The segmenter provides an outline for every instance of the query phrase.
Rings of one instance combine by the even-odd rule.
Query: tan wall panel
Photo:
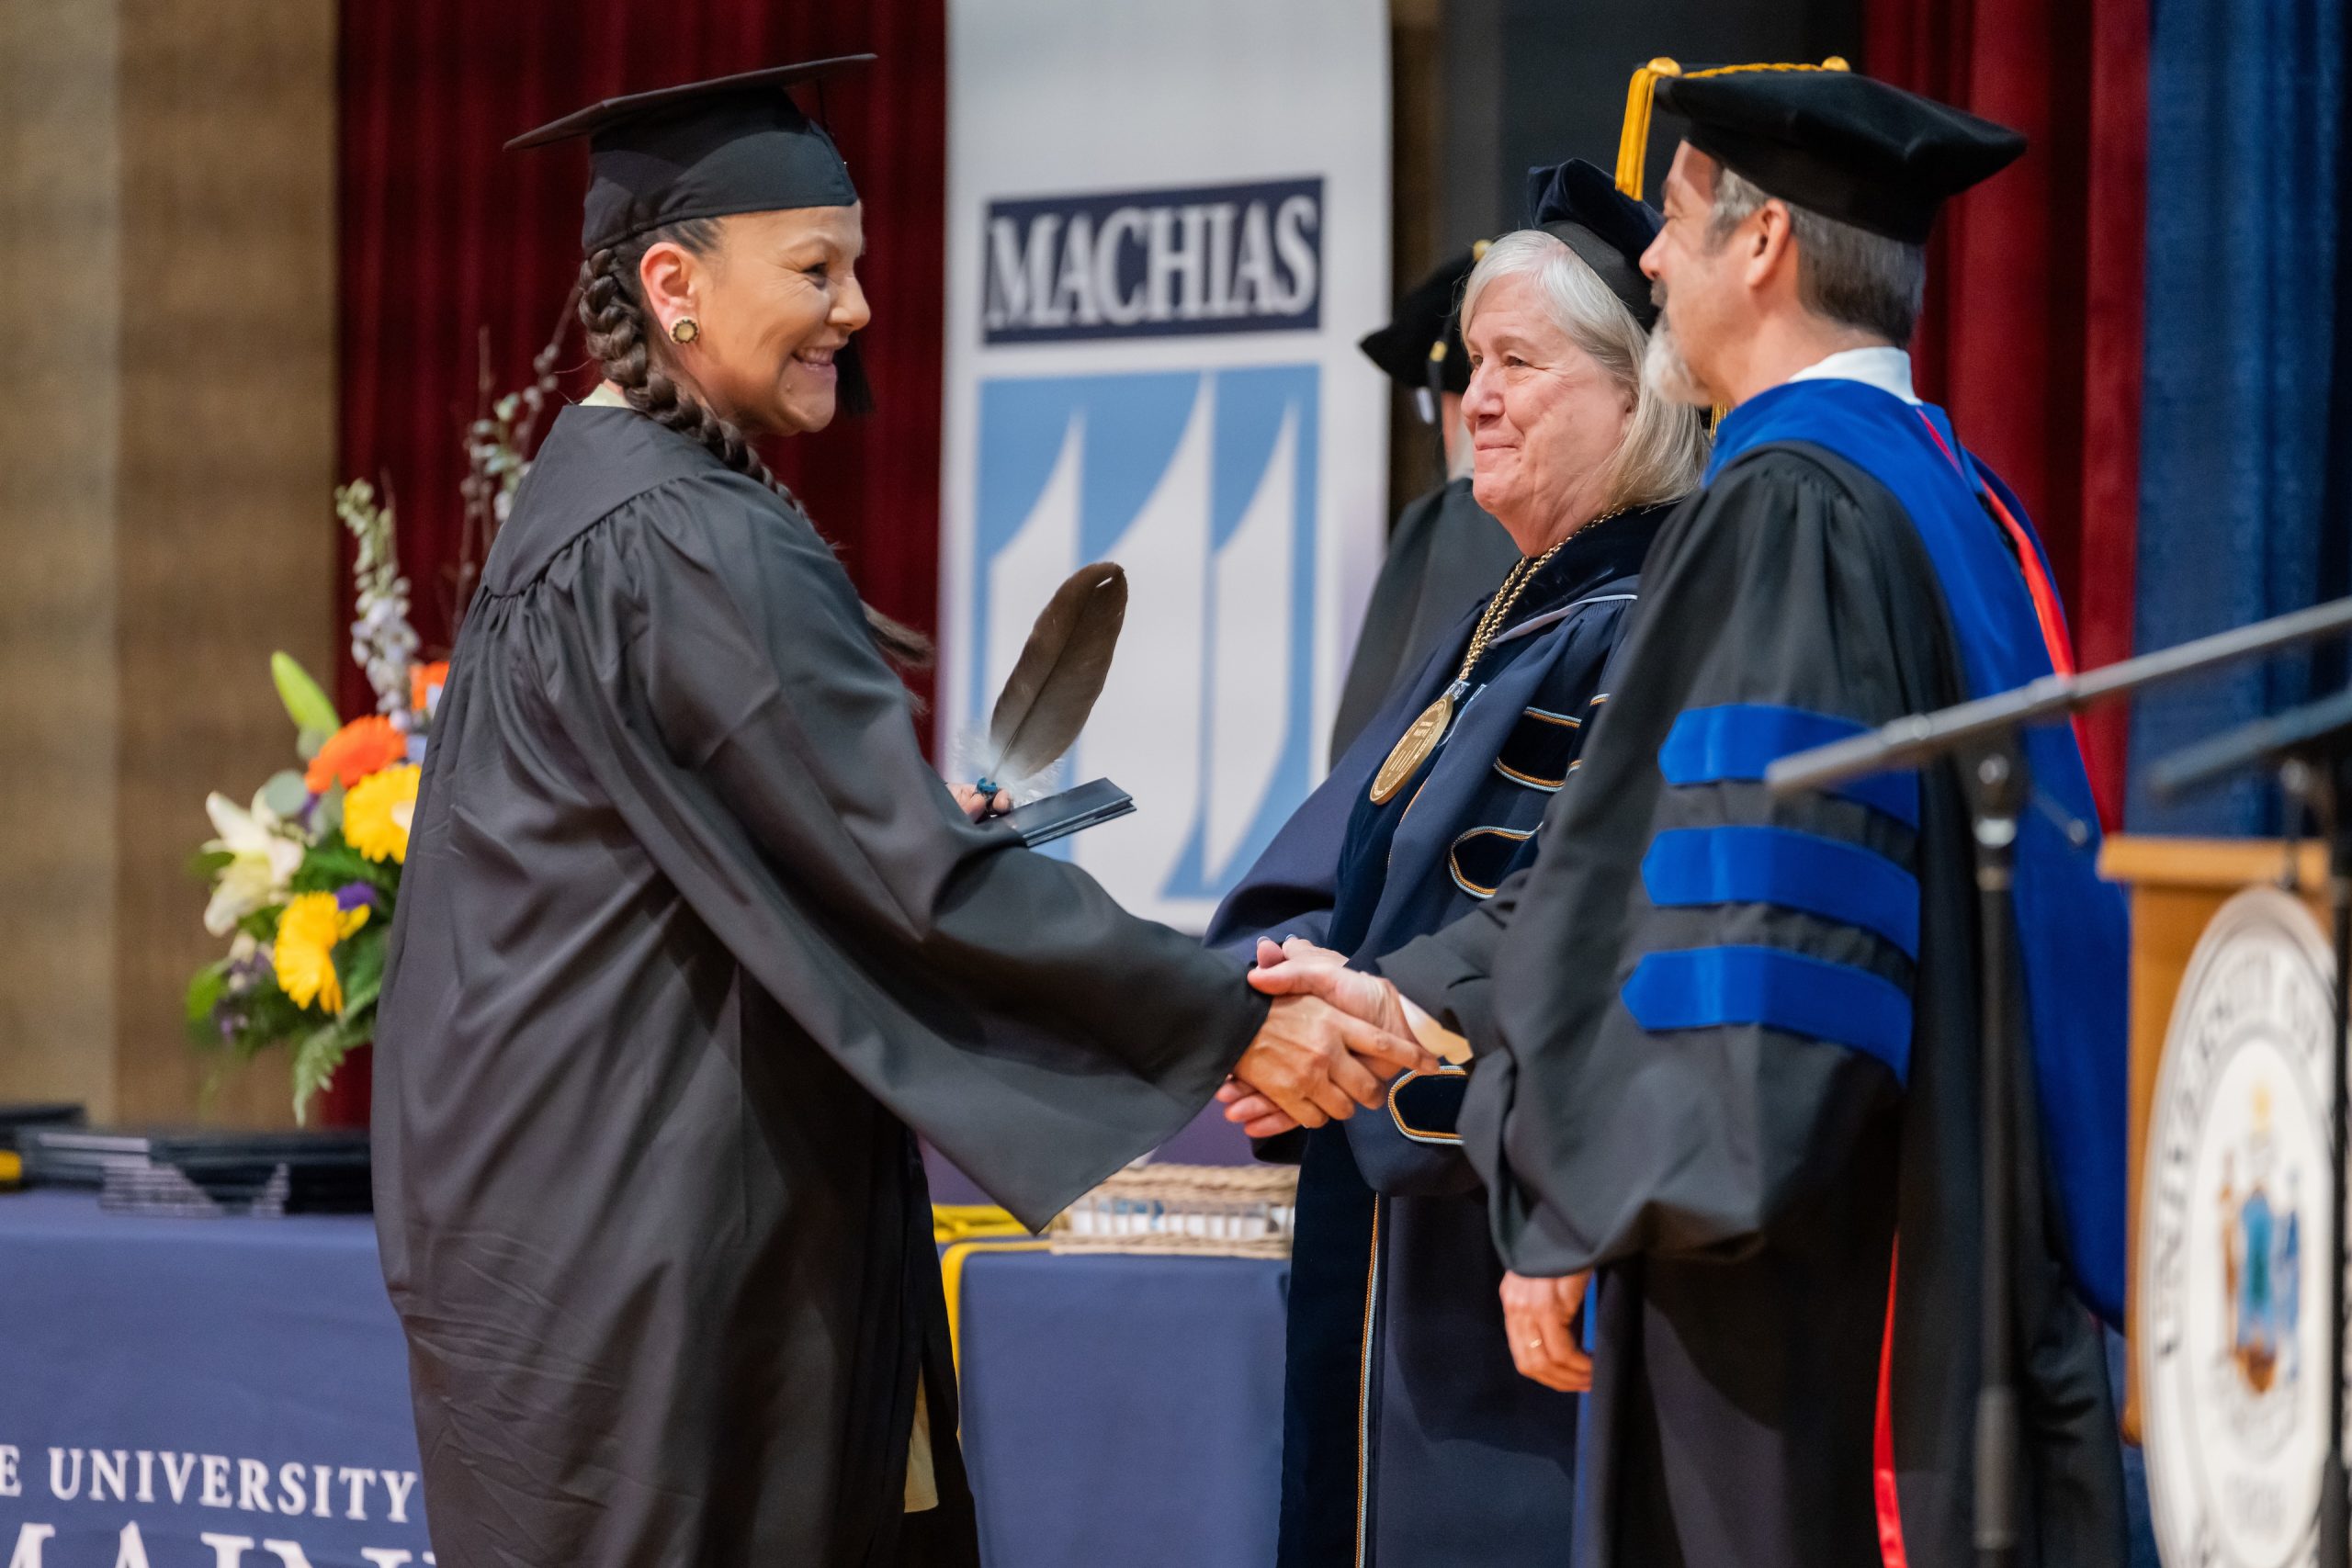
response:
[[[113,610],[119,204],[115,108],[117,31],[112,6],[0,0],[0,274],[21,282],[7,405],[0,418],[0,734],[7,739],[0,783],[0,1097],[84,1100],[102,1115],[113,1107],[116,677]]]
[[[171,1120],[193,1112],[205,1065],[190,1054],[181,1025],[181,995],[189,972],[219,951],[198,921],[204,897],[183,866],[207,829],[200,801],[209,787],[241,799],[290,759],[291,731],[267,676],[268,653],[282,647],[324,677],[330,670],[335,538],[330,502],[334,446],[334,7],[314,0],[126,0],[121,12],[122,294],[117,638],[121,761],[117,807],[119,1106],[127,1119]],[[224,1079],[210,1109],[222,1121],[285,1121],[288,1086],[282,1056]]]
[[[220,951],[199,923],[205,896],[183,868],[208,830],[201,800],[214,787],[241,799],[290,759],[290,732],[267,680],[267,654],[283,647],[324,674],[335,648],[333,589],[334,8],[322,0],[0,0],[0,265],[40,286],[15,323],[24,335],[0,436],[0,727],[9,742],[0,797],[0,1099],[67,1095],[122,1122],[284,1122],[289,1113],[284,1057],[228,1073],[208,1105],[199,1090],[214,1067],[186,1043],[178,1001],[189,973]]]

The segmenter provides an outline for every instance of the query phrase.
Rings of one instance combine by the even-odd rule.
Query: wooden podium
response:
[[[2142,1165],[2147,1127],[2168,1026],[2192,953],[2214,915],[2228,899],[2247,887],[2288,882],[2290,846],[2278,840],[2181,839],[2120,835],[2107,840],[2099,863],[2103,876],[2128,888],[2131,903],[2130,1217],[2126,1234],[2136,1255]],[[2292,883],[2324,925],[2325,848],[2314,840],[2301,845]],[[2131,1359],[2121,1425],[2128,1440],[2141,1440],[2136,1354]],[[2128,1301],[2127,1334],[2136,1339],[2136,1302]],[[2137,1294],[2137,1256],[2132,1258],[2127,1289]]]

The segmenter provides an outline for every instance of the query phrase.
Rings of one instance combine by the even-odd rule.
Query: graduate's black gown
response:
[[[1587,1568],[1877,1568],[1893,1530],[1910,1568],[1964,1568],[1971,1551],[1971,1419],[1977,1382],[1979,975],[1971,837],[1955,770],[1946,763],[1824,794],[1775,798],[1759,780],[1770,756],[1968,695],[1935,566],[1894,494],[1855,464],[1816,446],[1783,441],[1746,452],[1668,522],[1645,570],[1644,604],[1577,776],[1552,803],[1535,865],[1455,924],[1379,961],[1379,971],[1478,1046],[1461,1127],[1490,1190],[1497,1242],[1513,1268],[1544,1277],[1597,1268],[1597,1347],[1576,1562]],[[2121,1476],[2100,1331],[2068,1280],[2031,1073],[2022,1071],[2018,1268],[2028,1565],[2086,1568],[2122,1561]],[[2096,899],[2054,913],[2095,931],[2115,914]]]
[[[439,1562],[466,1568],[874,1568],[977,1562],[970,1503],[956,1454],[955,1386],[916,1130],[1033,1225],[1184,1124],[1207,1100],[1265,1014],[1233,966],[1188,938],[1128,916],[1085,874],[968,824],[919,753],[905,690],[870,646],[855,594],[830,549],[796,509],[674,434],[625,409],[570,408],[559,417],[494,547],[455,656],[427,760],[380,1013],[375,1097],[376,1205],[387,1284],[407,1331],[428,1518]],[[941,1506],[906,1514],[907,1459],[922,1387]]]
[[[1488,1232],[1486,1197],[1455,1131],[1464,1077],[1449,1070],[1396,1079],[1385,1108],[1261,1145],[1261,1156],[1302,1163],[1287,1321],[1283,1491],[1277,1568],[1416,1568],[1470,1562],[1494,1568],[1549,1568],[1574,1529],[1578,1401],[1517,1374],[1497,1302],[1502,1267]],[[1385,804],[1369,799],[1369,784],[1399,734],[1454,679],[1486,593],[1444,633],[1228,897],[1210,928],[1209,942],[1242,960],[1260,936],[1302,935],[1365,963],[1475,908],[1537,852],[1533,836],[1548,803],[1577,767],[1583,733],[1607,700],[1613,655],[1640,600],[1642,562],[1670,508],[1655,507],[1597,523],[1571,536],[1524,588],[1476,669],[1443,746]]]
[[[1329,753],[1336,765],[1401,683],[1413,678],[1438,643],[1448,637],[1464,613],[1485,601],[1521,555],[1507,531],[1476,502],[1470,478],[1454,479],[1411,502],[1397,518],[1367,606],[1335,715]]]

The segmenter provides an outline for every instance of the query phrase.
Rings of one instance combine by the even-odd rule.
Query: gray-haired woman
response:
[[[1218,912],[1209,941],[1246,957],[1263,942],[1306,941],[1364,964],[1466,913],[1533,856],[1535,828],[1576,768],[1584,726],[1606,700],[1611,658],[1639,594],[1639,570],[1655,531],[1700,475],[1707,443],[1696,413],[1645,391],[1640,374],[1654,310],[1637,264],[1658,220],[1590,164],[1539,172],[1535,227],[1497,239],[1466,279],[1460,318],[1473,373],[1464,399],[1477,502],[1510,531],[1523,558],[1373,721]],[[1399,1077],[1382,1112],[1301,1134],[1261,1098],[1228,1089],[1228,1115],[1262,1135],[1261,1156],[1303,1162],[1288,1320],[1281,1568],[1555,1563],[1565,1560],[1575,1509],[1576,1391],[1522,1378],[1496,1295],[1504,1269],[1489,1240],[1486,1199],[1453,1131],[1464,1069]]]

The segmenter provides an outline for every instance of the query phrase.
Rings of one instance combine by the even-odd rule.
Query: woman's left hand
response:
[[[1004,814],[1013,808],[1010,794],[1001,789],[991,796],[984,795],[971,784],[951,783],[948,786],[959,807],[971,820],[978,822],[990,816]]]

